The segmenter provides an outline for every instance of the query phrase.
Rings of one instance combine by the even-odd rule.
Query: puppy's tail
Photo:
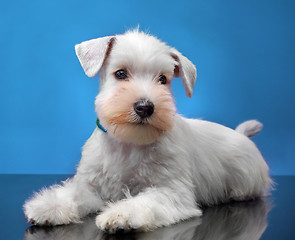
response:
[[[237,126],[235,130],[240,133],[250,138],[256,135],[260,132],[263,127],[263,124],[256,120],[248,120],[250,121],[246,121]]]

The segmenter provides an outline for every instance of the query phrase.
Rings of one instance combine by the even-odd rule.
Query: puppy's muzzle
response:
[[[154,112],[154,104],[150,101],[146,99],[140,99],[140,100],[135,103],[134,103],[133,107],[135,112],[141,119],[145,119],[151,116]]]

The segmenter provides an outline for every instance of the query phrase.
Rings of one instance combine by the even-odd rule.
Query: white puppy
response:
[[[101,90],[95,101],[95,109],[99,120],[96,129],[83,148],[82,157],[76,174],[73,178],[35,194],[24,206],[25,215],[32,223],[57,225],[77,222],[90,213],[101,211],[96,219],[96,225],[101,229],[111,232],[134,229],[145,231],[175,223],[185,219],[201,215],[200,206],[227,202],[233,200],[245,200],[266,195],[271,185],[271,180],[268,174],[268,167],[256,146],[248,137],[257,134],[263,126],[258,121],[249,121],[242,124],[235,130],[210,122],[193,119],[187,119],[177,114],[171,90],[171,82],[174,77],[181,77],[188,96],[192,96],[196,75],[196,69],[190,61],[175,49],[168,46],[154,37],[138,31],[132,31],[125,34],[95,39],[76,45],[76,53],[86,74],[90,77],[100,74]]]

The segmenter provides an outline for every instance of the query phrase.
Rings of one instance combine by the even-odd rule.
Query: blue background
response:
[[[237,1],[233,0],[179,1],[170,0],[128,1],[116,1],[33,0],[29,1],[2,1],[0,9],[1,42],[0,73],[0,173],[73,173],[79,161],[81,148],[95,127],[94,99],[98,91],[98,79],[87,79],[75,55],[74,45],[89,39],[121,33],[140,24],[140,29],[150,32],[180,51],[197,65],[198,75],[194,96],[190,99],[186,97],[180,80],[176,79],[173,84],[173,90],[177,103],[178,112],[188,117],[199,118],[220,123],[233,128],[243,121],[249,119],[257,119],[264,124],[264,130],[254,139],[270,166],[272,174],[295,174],[295,93],[295,27],[294,1],[278,0],[258,0]]]

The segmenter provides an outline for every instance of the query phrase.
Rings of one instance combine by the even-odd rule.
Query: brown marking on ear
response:
[[[180,70],[178,65],[175,65],[174,68],[174,77],[180,77]],[[171,55],[176,62],[179,62],[179,60],[177,56],[175,55]]]
[[[187,97],[192,97],[193,92],[193,88],[196,80],[197,74],[196,68],[192,62],[180,53],[180,52],[173,48],[171,48],[171,55],[178,64],[174,71],[175,73],[174,77],[181,77],[183,85],[184,85],[186,92]]]
[[[108,48],[107,48],[105,56],[103,61],[102,65],[103,67],[106,62],[110,54],[115,41],[116,41],[116,38],[114,37],[110,39],[108,44]]]

